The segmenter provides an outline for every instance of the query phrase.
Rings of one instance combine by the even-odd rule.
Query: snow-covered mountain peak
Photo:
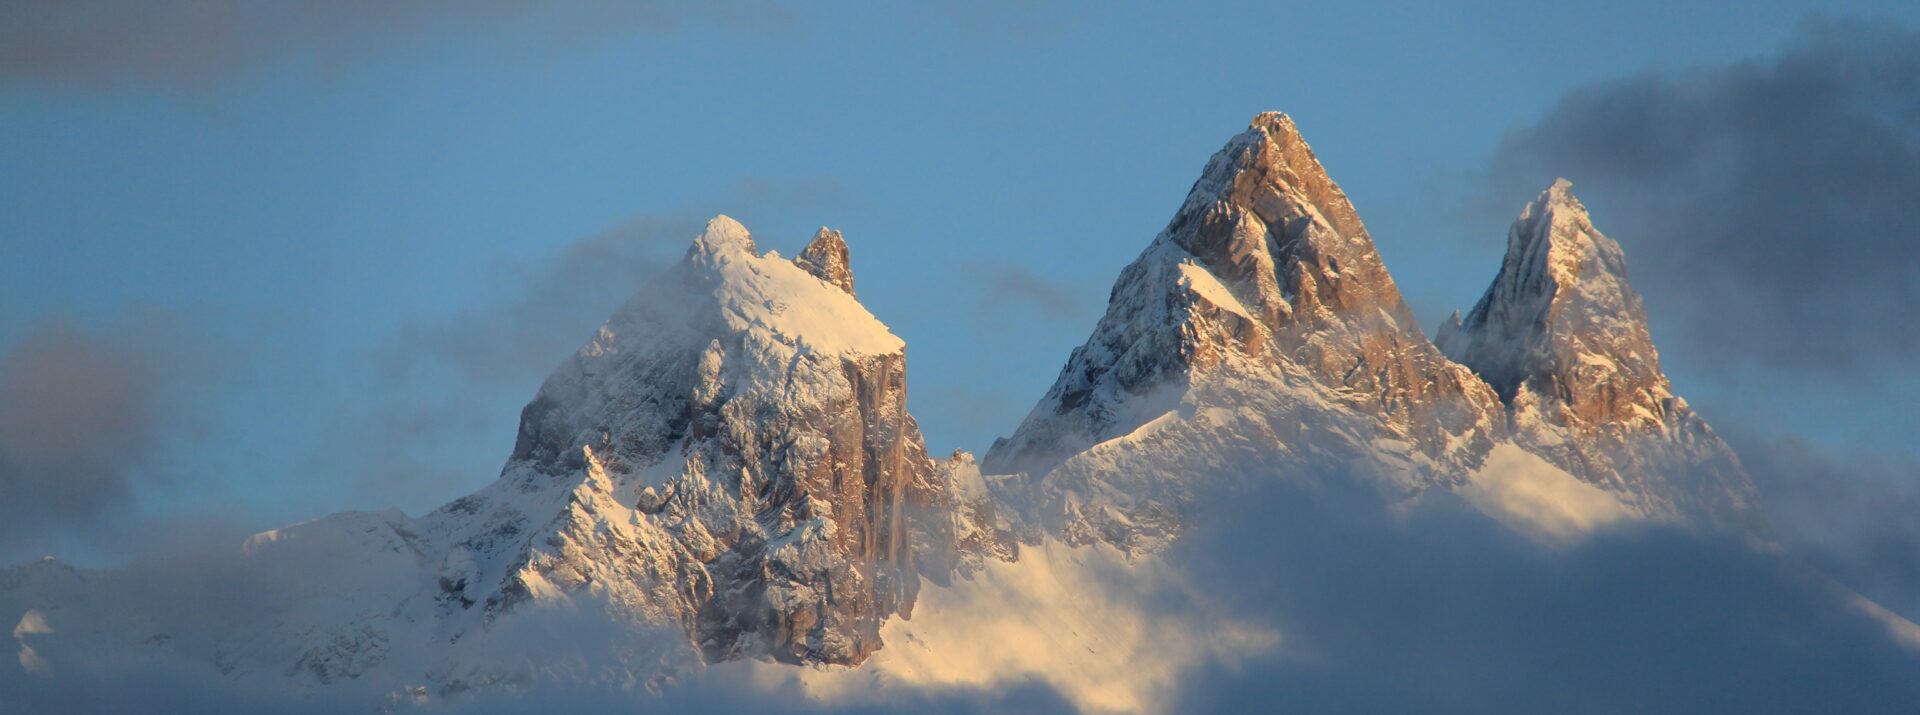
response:
[[[1517,443],[1583,479],[1622,494],[1644,512],[1739,528],[1759,528],[1752,485],[1730,450],[1673,391],[1659,363],[1641,296],[1628,283],[1625,256],[1619,244],[1599,231],[1566,180],[1561,178],[1526,206],[1509,229],[1506,255],[1492,284],[1464,319],[1456,315],[1441,325],[1435,342],[1449,357],[1475,370],[1505,401]]]
[[[742,251],[751,254],[757,254],[756,244],[747,229],[736,220],[724,214],[719,214],[710,219],[702,233],[695,239],[692,250],[709,254]]]
[[[822,226],[794,262],[804,270],[851,295],[856,295],[850,263],[849,250],[840,232]]]
[[[906,411],[905,346],[846,291],[771,253],[757,254],[747,229],[720,215],[693,242],[684,259],[647,284],[548,378],[522,413],[517,446],[494,483],[416,520],[398,512],[340,514],[256,536],[242,551],[254,563],[276,564],[294,613],[239,648],[277,668],[329,682],[387,667],[451,693],[507,677],[516,647],[494,639],[555,617],[589,614],[615,640],[661,644],[668,650],[620,648],[606,655],[605,671],[621,678],[658,669],[660,658],[706,660],[765,658],[784,662],[856,664],[881,647],[880,626],[911,609],[923,577],[939,584],[984,556],[1010,557],[1015,547],[974,484],[952,487],[957,468],[929,459],[915,421]],[[309,583],[305,580],[334,570],[361,574],[356,581]],[[353,562],[380,553],[377,568]],[[466,660],[493,647],[490,659]]]
[[[1608,302],[1610,310],[1631,312],[1632,308],[1625,304],[1638,301],[1627,283],[1624,254],[1617,243],[1596,230],[1587,209],[1572,192],[1572,183],[1562,177],[1524,208],[1509,236],[1509,252],[1539,255],[1539,263],[1528,268],[1546,273],[1559,289],[1554,298],[1561,301],[1583,300]]]
[[[1506,256],[1492,285],[1458,327],[1444,324],[1437,339],[1441,349],[1454,359],[1474,368],[1505,400],[1512,401],[1522,383],[1537,377],[1570,374],[1577,366],[1589,379],[1604,378],[1642,397],[1639,401],[1650,405],[1671,396],[1651,340],[1641,296],[1628,284],[1625,257],[1619,244],[1596,229],[1587,210],[1571,192],[1572,183],[1560,178],[1524,208],[1509,230]]]
[[[890,615],[909,613],[922,576],[941,583],[970,556],[954,530],[964,524],[971,544],[1008,543],[991,528],[992,509],[953,493],[950,471],[929,460],[916,423],[906,411],[905,345],[851,295],[844,243],[836,232],[822,232],[796,262],[753,252],[751,235],[724,215],[713,220],[682,262],[630,300],[570,362],[556,371],[522,415],[521,442],[500,481],[490,492],[537,490],[554,477],[569,490],[569,511],[549,522],[553,535],[535,540],[501,592],[539,594],[544,583],[596,593],[612,589],[624,602],[645,604],[642,616],[682,625],[708,660],[764,656],[787,662],[858,663],[880,646],[878,628]]]
[[[1395,490],[1412,490],[1444,473],[1463,473],[1499,428],[1497,397],[1467,370],[1446,360],[1420,332],[1356,212],[1286,114],[1261,114],[1210,159],[1168,225],[1117,280],[1108,309],[1087,343],[1075,350],[1054,386],[1013,435],[994,444],[982,466],[993,473],[1027,472],[1037,480],[1051,518],[1082,537],[1148,547],[1179,528],[1181,504],[1199,487],[1190,480],[1235,463],[1246,472],[1294,471],[1311,461],[1356,469],[1341,460],[1368,452],[1368,443],[1390,443],[1406,467],[1385,478]],[[1326,453],[1293,452],[1294,444],[1317,440]]]
[[[851,292],[852,276],[847,267],[845,245],[836,232],[815,240],[797,261],[789,261],[772,254],[758,255],[750,232],[725,215],[715,217],[690,248],[685,259],[632,298],[604,327],[600,336],[582,350],[588,353],[615,351],[627,337],[652,342],[674,335],[704,343],[718,336],[747,331],[791,347],[826,353],[892,354],[904,350],[904,343],[857,301]],[[838,276],[844,285],[822,278],[819,272]]]

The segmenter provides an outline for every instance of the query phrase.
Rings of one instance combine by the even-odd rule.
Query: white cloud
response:
[[[1185,581],[1174,567],[1155,557],[1132,563],[1108,547],[1074,548],[1051,542],[1023,550],[1018,563],[994,562],[971,579],[957,579],[952,588],[925,587],[911,620],[894,619],[881,631],[887,645],[859,668],[799,669],[774,665],[754,665],[754,674],[763,689],[794,689],[825,705],[879,704],[916,691],[996,690],[1036,682],[1052,688],[1083,712],[1165,711],[1187,672],[1211,663],[1231,663],[1275,649],[1280,635],[1272,629],[1224,617],[1195,599],[1192,609],[1173,610],[1161,607],[1166,596],[1185,599]]]
[[[1566,543],[1605,527],[1638,518],[1639,514],[1603,490],[1582,481],[1533,454],[1511,444],[1502,444],[1491,451],[1484,465],[1470,476],[1469,483],[1457,491],[1473,506],[1507,527],[1548,543]]]

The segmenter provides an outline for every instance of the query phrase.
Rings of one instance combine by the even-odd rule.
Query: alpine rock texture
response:
[[[1506,404],[1516,443],[1585,481],[1609,491],[1647,515],[1705,523],[1736,530],[1765,530],[1753,485],[1730,448],[1671,389],[1650,336],[1641,296],[1628,284],[1624,254],[1616,242],[1600,233],[1563,178],[1526,206],[1509,231],[1505,259],[1491,286],[1463,321],[1457,312],[1439,330],[1435,341],[1450,358],[1468,366],[1488,382]]]
[[[1397,497],[1461,481],[1505,431],[1496,394],[1465,368],[1446,359],[1420,331],[1351,204],[1285,114],[1266,112],[1213,156],[1170,223],[1117,279],[1107,312],[1086,344],[1075,350],[1055,384],[1012,435],[995,443],[982,464],[988,472],[1025,475],[1010,485],[1028,505],[1028,529],[1060,533],[1069,543],[1108,542],[1130,551],[1152,551],[1180,532],[1194,491],[1214,488],[1213,479],[1304,478],[1327,474],[1350,474]]]

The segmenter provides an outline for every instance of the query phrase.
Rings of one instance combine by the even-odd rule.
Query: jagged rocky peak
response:
[[[785,662],[858,663],[880,646],[879,628],[890,616],[910,614],[921,576],[942,583],[970,557],[957,547],[957,527],[972,545],[991,537],[967,520],[992,518],[991,508],[954,493],[952,469],[936,467],[906,406],[904,344],[852,297],[839,234],[822,234],[806,252],[842,269],[834,286],[803,265],[755,252],[752,237],[740,224],[723,216],[713,219],[680,264],[626,304],[577,355],[552,375],[523,413],[518,445],[498,484],[434,514],[444,532],[467,533],[457,557],[454,602],[502,614],[531,599],[607,593],[631,617],[681,624],[709,660],[764,656]],[[556,514],[517,495],[556,490],[568,495]],[[493,576],[470,564],[497,562],[504,548],[508,566]],[[498,537],[500,524],[517,524],[506,547]]]
[[[852,295],[856,295],[850,264],[849,250],[839,231],[821,227],[799,256],[794,259],[795,263],[807,272]]]
[[[1584,480],[1611,491],[1648,515],[1755,533],[1766,531],[1752,483],[1732,451],[1672,390],[1651,338],[1642,297],[1629,285],[1624,254],[1618,243],[1600,232],[1566,180],[1561,178],[1526,206],[1509,229],[1506,254],[1491,286],[1464,319],[1457,312],[1439,327],[1436,343],[1449,357],[1469,367],[1489,383],[1506,404],[1515,442]]]
[[[1265,112],[1255,117],[1246,133],[1236,139],[1234,144],[1244,144],[1242,151],[1252,150],[1237,163],[1240,172],[1234,174],[1233,189],[1241,194],[1243,204],[1255,207],[1268,222],[1304,217],[1305,206],[1311,206],[1334,229],[1344,235],[1363,234],[1364,227],[1344,193],[1330,178],[1291,118],[1282,112]]]
[[[1146,417],[1122,403],[1208,375],[1297,372],[1330,389],[1350,408],[1381,418],[1386,435],[1435,452],[1488,425],[1498,402],[1478,379],[1445,359],[1421,333],[1350,201],[1328,174],[1289,116],[1271,111],[1260,115],[1211,158],[1170,223],[1115,283],[1107,313],[1086,345],[1075,351],[1055,385],[1016,433],[989,452],[984,465],[992,471],[1042,471],[1060,456],[1135,428]]]
[[[1572,193],[1572,183],[1561,178],[1527,205],[1509,230],[1506,256],[1491,286],[1464,320],[1456,316],[1441,327],[1436,342],[1449,357],[1474,369],[1505,401],[1512,402],[1523,387],[1536,395],[1549,395],[1567,404],[1569,418],[1582,423],[1619,422],[1652,424],[1661,420],[1662,403],[1673,396],[1651,340],[1642,298],[1629,284],[1624,254],[1618,243],[1596,230],[1587,210]]]
[[[1348,198],[1327,173],[1289,116],[1271,111],[1257,116],[1247,131],[1234,138],[1209,163],[1167,233],[1237,292],[1253,299],[1260,321],[1288,333],[1281,323],[1298,323],[1302,329],[1382,311],[1396,332],[1406,332],[1412,318]]]
[[[1436,353],[1419,329],[1347,196],[1330,177],[1289,116],[1272,111],[1257,116],[1248,128],[1212,158],[1165,234],[1252,314],[1253,324],[1238,331],[1235,343],[1254,342],[1240,349],[1296,363],[1327,384],[1381,398],[1365,408],[1403,418],[1414,416],[1406,411],[1448,396],[1476,391]],[[1478,408],[1451,412],[1471,421]],[[1463,424],[1445,425],[1456,432]]]
[[[1213,155],[1168,224],[1118,277],[1105,314],[1086,343],[1073,351],[1056,382],[1011,436],[996,442],[981,464],[988,473],[1027,476],[1003,481],[1031,508],[1022,536],[1032,536],[1034,523],[1074,543],[1106,541],[1132,553],[1160,548],[1183,530],[1194,495],[1262,479],[1317,479],[1320,475],[1353,474],[1397,497],[1460,480],[1501,435],[1506,424],[1496,395],[1465,368],[1446,359],[1420,331],[1353,207],[1286,115],[1266,112]]]

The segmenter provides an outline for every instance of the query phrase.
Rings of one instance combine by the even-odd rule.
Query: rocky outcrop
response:
[[[795,257],[795,263],[804,270],[851,295],[855,295],[848,248],[842,237],[841,232],[821,227],[799,256]]]
[[[1645,513],[1746,530],[1763,529],[1752,484],[1733,453],[1683,399],[1674,395],[1651,339],[1642,298],[1628,283],[1624,253],[1616,242],[1599,232],[1564,178],[1527,205],[1509,231],[1506,256],[1491,286],[1463,321],[1457,313],[1437,332],[1436,342],[1448,356],[1468,366],[1488,382],[1506,403],[1516,443],[1584,480],[1608,490]]]

